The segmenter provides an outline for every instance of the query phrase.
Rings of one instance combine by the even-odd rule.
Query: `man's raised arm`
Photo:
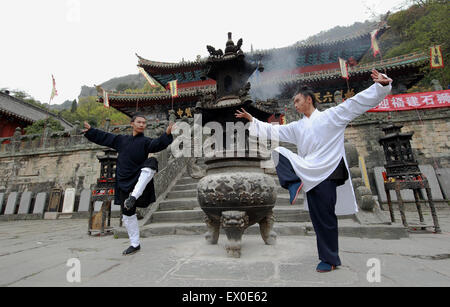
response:
[[[105,146],[118,150],[118,141],[120,136],[115,134],[105,132],[101,130],[93,128],[85,121],[84,124],[85,129],[82,132],[86,138],[90,141],[102,146]]]
[[[345,126],[352,120],[378,105],[390,92],[392,88],[391,84],[393,80],[375,70],[373,70],[371,76],[375,83],[367,89],[348,99],[344,102],[335,107],[327,109],[325,112],[329,115],[328,117],[331,123],[336,126]]]
[[[153,140],[152,138],[147,147],[148,153],[154,153],[159,152],[167,148],[173,141],[173,137],[172,133],[171,133],[174,126],[174,123],[170,123],[166,131],[163,135],[158,138],[154,139]]]
[[[235,114],[236,118],[244,118],[249,120],[250,124],[249,131],[250,135],[255,136],[262,137],[268,139],[278,139],[279,141],[293,143],[291,144],[296,144],[295,131],[294,126],[296,123],[294,122],[287,125],[273,125],[269,123],[263,122],[255,118],[247,112],[242,108],[241,111],[237,110]]]

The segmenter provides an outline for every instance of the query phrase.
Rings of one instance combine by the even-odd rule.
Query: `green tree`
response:
[[[73,100],[71,108],[71,113],[75,113],[77,109],[77,103],[76,99],[74,100]]]
[[[25,128],[26,135],[27,134],[42,134],[45,128],[48,127],[50,131],[64,131],[64,128],[61,123],[57,120],[51,117],[47,118],[49,119],[45,119],[39,120],[35,122],[31,125]]]
[[[134,83],[129,84],[125,83],[121,83],[116,86],[116,91],[124,91],[128,89],[132,89],[133,90],[138,88],[138,85]]]
[[[429,55],[429,47],[436,45],[440,45],[443,54],[445,67],[438,69],[430,69],[429,65],[425,65],[420,71],[425,77],[409,91],[425,91],[432,90],[430,83],[432,79],[438,79],[445,89],[450,81],[450,22],[448,22],[450,14],[450,2],[446,0],[410,0],[410,7],[390,15],[387,21],[390,28],[379,38],[379,43],[384,60],[385,59],[415,52],[424,52]],[[370,50],[362,59],[361,63],[371,62],[374,60]]]
[[[75,121],[79,121],[81,123],[85,121],[89,122],[93,126],[97,126],[99,127],[104,125],[107,118],[111,118],[111,125],[121,125],[129,123],[129,117],[113,108],[105,108],[102,103],[97,102],[97,97],[95,96],[86,97],[80,98],[75,112],[71,112],[67,110],[62,111],[61,114],[62,117],[70,122],[74,123]]]

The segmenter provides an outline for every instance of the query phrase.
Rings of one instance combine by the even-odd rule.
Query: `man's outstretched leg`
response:
[[[130,240],[130,247],[127,248],[123,253],[123,255],[130,255],[135,253],[140,250],[139,230],[139,226],[136,214],[136,208],[134,207],[133,209],[129,210],[123,208],[123,216],[122,220],[124,225],[127,230],[128,235]]]
[[[123,223],[127,230],[130,240],[130,247],[122,253],[124,255],[130,255],[135,253],[140,250],[140,244],[139,235],[140,235],[135,203],[143,193],[147,186],[154,176],[158,169],[157,162],[156,158],[148,158],[144,164],[144,168],[142,168],[139,178],[133,190],[130,194],[128,198],[124,201],[122,210],[123,216]]]
[[[289,160],[284,156],[277,151],[275,149],[272,153],[273,160],[276,166],[276,170],[279,180],[281,186],[289,191],[290,197],[290,204],[294,205],[299,194],[302,188],[303,184],[300,178],[296,174]]]
[[[142,167],[140,176],[132,192],[129,197],[125,200],[124,205],[125,208],[129,209],[133,208],[138,198],[141,196],[145,189],[147,185],[152,179],[156,172],[157,171],[150,168],[143,168]]]
[[[133,208],[137,200],[143,193],[148,184],[152,179],[158,170],[158,164],[157,159],[152,157],[146,160],[142,169],[138,180],[132,192],[129,196],[124,203],[125,208],[129,209]]]

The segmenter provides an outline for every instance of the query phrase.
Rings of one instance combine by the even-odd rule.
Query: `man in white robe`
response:
[[[294,153],[283,147],[276,148],[272,153],[281,185],[290,191],[292,205],[303,187],[306,194],[305,207],[309,212],[316,234],[320,262],[316,269],[319,272],[329,272],[341,264],[338,253],[338,236],[337,215],[349,215],[358,212],[357,205],[345,156],[344,139],[344,134],[347,124],[358,116],[375,107],[390,93],[392,80],[374,69],[371,76],[375,84],[335,107],[330,108],[322,112],[316,109],[315,97],[312,91],[304,88],[299,91],[294,97],[294,103],[296,110],[305,115],[302,119],[286,125],[279,125],[275,126],[258,120],[244,110],[235,112],[236,118],[245,118],[251,122],[249,129],[250,135],[287,142],[297,145],[298,152]]]

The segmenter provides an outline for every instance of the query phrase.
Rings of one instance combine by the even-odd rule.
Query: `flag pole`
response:
[[[379,51],[381,62],[383,62],[383,58],[382,55],[381,50]],[[383,67],[384,73],[386,76],[387,74],[386,67]]]
[[[53,98],[53,97],[57,95],[55,80],[53,74],[52,75],[52,91],[51,95],[49,99],[48,108],[46,108],[46,117],[44,121],[44,125],[42,142],[45,135],[45,131],[47,127],[48,123],[50,106],[51,105],[51,101]]]

